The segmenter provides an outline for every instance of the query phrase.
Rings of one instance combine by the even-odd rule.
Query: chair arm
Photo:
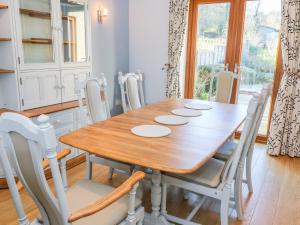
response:
[[[94,214],[98,212],[112,204],[121,198],[126,194],[129,193],[136,183],[145,178],[145,174],[146,173],[139,171],[137,172],[136,172],[130,177],[121,185],[113,191],[103,198],[71,214],[68,220],[69,224],[80,219]]]
[[[58,161],[64,158],[71,153],[71,150],[69,149],[64,149],[57,154],[57,159]],[[49,162],[47,159],[42,161],[42,165],[43,169],[45,169],[49,167]],[[20,181],[17,182],[17,187],[20,192],[24,187]]]

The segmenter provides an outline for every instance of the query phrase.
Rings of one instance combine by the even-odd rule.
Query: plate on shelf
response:
[[[199,110],[195,110],[184,108],[177,108],[179,109],[175,109],[171,111],[174,114],[178,116],[189,117],[197,117],[202,115],[202,112]]]
[[[183,106],[186,108],[196,110],[208,110],[212,109],[212,106],[208,104],[198,103],[187,103]]]
[[[167,135],[171,134],[171,129],[167,127],[158,125],[140,125],[142,126],[137,126],[131,129],[131,132],[136,135],[142,137],[155,138],[169,136]]]
[[[161,124],[168,125],[183,125],[188,123],[190,121],[187,118],[179,116],[173,115],[161,115],[163,116],[158,116],[154,118],[154,121]]]

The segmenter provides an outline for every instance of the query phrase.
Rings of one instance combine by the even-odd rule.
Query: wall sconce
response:
[[[102,8],[97,11],[98,17],[98,22],[102,24],[103,23],[103,19],[108,16],[108,9],[106,8]]]

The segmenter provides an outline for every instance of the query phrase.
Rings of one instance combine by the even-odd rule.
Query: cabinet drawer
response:
[[[78,99],[78,97],[76,93],[76,82],[79,81],[84,81],[88,78],[90,73],[89,70],[83,69],[79,69],[75,70],[63,70],[61,74],[61,79],[63,88],[62,91],[62,102],[73,101]],[[83,93],[82,93],[83,95],[85,94]]]
[[[65,111],[57,113],[49,114],[48,113],[49,118],[49,122],[54,126],[55,130],[62,128],[71,126],[74,127],[74,122],[75,120],[73,111]],[[34,123],[38,124],[37,117],[36,117],[32,119]]]
[[[20,94],[22,105],[23,110],[31,109],[41,107],[49,105],[61,103],[61,89],[59,89],[60,85],[60,71],[36,71],[34,72],[28,72],[20,74]]]

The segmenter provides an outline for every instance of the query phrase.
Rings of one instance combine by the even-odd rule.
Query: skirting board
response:
[[[67,169],[68,170],[86,161],[85,154],[82,154],[78,156],[71,159],[67,161],[66,165]],[[0,189],[6,189],[8,188],[7,183],[5,178],[0,178]],[[52,177],[51,171],[50,169],[46,169],[45,171],[45,175],[47,179],[53,178]],[[19,179],[15,178],[16,182]]]

